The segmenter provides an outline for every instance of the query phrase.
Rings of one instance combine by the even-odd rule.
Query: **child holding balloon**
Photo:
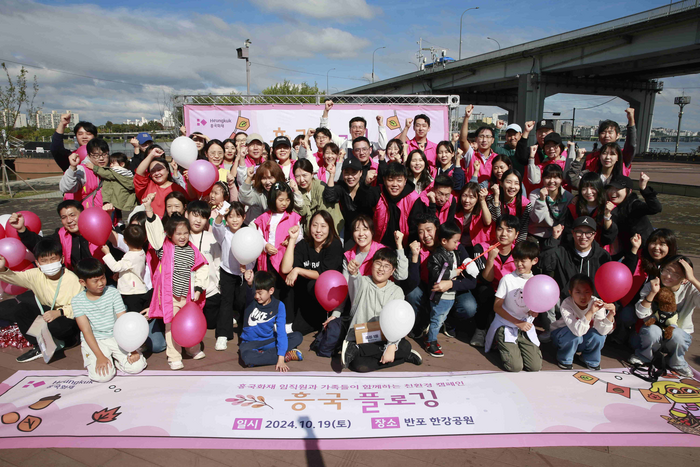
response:
[[[614,328],[615,305],[604,302],[593,295],[594,283],[587,275],[577,274],[569,281],[569,295],[560,306],[561,317],[551,325],[551,338],[557,349],[557,363],[560,368],[569,370],[573,368],[572,363],[576,353],[581,351],[580,358],[583,365],[592,370],[600,370],[601,351],[603,347],[607,336]]]
[[[487,354],[495,344],[499,351],[505,370],[510,372],[529,371],[540,371],[542,364],[542,355],[539,347],[539,343],[533,323],[536,313],[530,311],[523,297],[523,289],[527,281],[533,277],[532,267],[538,263],[539,249],[537,243],[523,241],[516,244],[512,254],[516,269],[501,279],[495,297],[494,310],[496,315],[486,335],[485,350]]]
[[[81,349],[85,366],[92,381],[107,382],[115,376],[117,368],[125,373],[136,374],[144,370],[147,365],[146,359],[137,350],[128,352],[124,351],[119,345],[113,334],[116,321],[127,311],[120,294],[113,286],[106,286],[105,267],[97,259],[88,258],[80,261],[74,269],[80,283],[85,289],[76,295],[71,302],[74,317],[81,332]]]

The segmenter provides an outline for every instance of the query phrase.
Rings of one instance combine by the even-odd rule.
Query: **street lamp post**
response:
[[[384,49],[387,47],[379,47],[373,51],[372,62],[372,82],[373,84],[375,80],[374,67],[375,55],[376,51],[381,50],[379,49]]]
[[[250,96],[250,71],[249,50],[250,46],[253,42],[248,39],[246,39],[245,43],[243,48],[237,48],[238,59],[244,59],[246,63],[246,73],[247,91],[247,95]]]
[[[337,70],[334,68],[327,71],[327,95],[329,95],[329,75],[330,71]]]
[[[465,10],[462,14],[460,18],[460,32],[459,51],[459,58],[461,61],[462,41],[462,22],[464,14],[468,11],[476,9],[479,9],[479,7],[472,7],[474,8],[469,8]]]
[[[689,104],[691,100],[691,96],[682,96],[674,98],[674,104],[680,106],[678,125],[677,135],[675,149],[674,153],[678,153],[678,148],[680,140],[681,125],[683,113],[684,106]]]
[[[412,62],[408,62],[408,63],[413,65],[416,66],[418,72],[420,70],[419,66],[416,63]]]
[[[487,37],[487,39],[491,40],[497,43],[498,49],[499,51],[501,48],[500,44],[496,39],[489,37]]]

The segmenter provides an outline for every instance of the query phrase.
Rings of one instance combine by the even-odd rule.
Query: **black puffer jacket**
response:
[[[630,248],[630,238],[638,233],[642,238],[642,244],[646,244],[648,238],[654,230],[650,220],[647,216],[657,214],[662,211],[662,206],[657,197],[657,194],[652,187],[648,186],[643,190],[640,193],[644,199],[640,199],[636,193],[629,193],[623,202],[616,207],[612,212],[612,222],[618,226],[618,239],[621,253],[627,252]]]
[[[440,246],[429,256],[427,266],[429,279],[428,285],[431,289],[435,283],[437,283],[444,264],[449,264],[444,273],[442,280],[446,280],[450,278],[450,271],[461,264],[466,259],[470,257],[467,251],[461,243],[459,247],[455,252],[459,263],[455,264],[453,252],[448,252],[444,247]],[[453,285],[451,291],[460,292],[470,290],[476,287],[476,280],[477,279],[463,272],[453,280]],[[439,303],[442,293],[435,292],[432,302]]]

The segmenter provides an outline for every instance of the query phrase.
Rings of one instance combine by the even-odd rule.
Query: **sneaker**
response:
[[[193,353],[188,349],[187,348],[186,353],[194,360],[199,360],[205,358],[206,356],[203,350],[200,350],[195,353]]]
[[[222,351],[227,349],[227,337],[223,336],[221,336],[217,338],[215,345],[215,350],[218,351]]]
[[[577,354],[575,358],[580,364],[590,370],[597,371],[601,370],[600,369],[600,365],[595,366],[583,360],[579,354]]]
[[[694,376],[692,371],[690,367],[686,365],[685,367],[671,368],[675,373],[679,376],[683,378],[693,378]]]
[[[405,360],[407,362],[412,363],[415,365],[420,366],[423,362],[423,360],[421,356],[416,350],[412,349],[410,354],[409,354]]]
[[[442,331],[445,336],[449,338],[453,338],[456,337],[456,328],[452,327],[448,327],[446,323],[443,323],[442,327]]]
[[[476,329],[474,334],[470,342],[470,345],[474,347],[485,347],[485,344],[486,330],[480,329]]]
[[[628,359],[627,361],[632,365],[637,366],[643,366],[647,364],[640,359],[634,354],[632,354]]]
[[[542,333],[537,336],[540,343],[547,343],[551,341],[551,336],[550,331],[547,331]]]
[[[293,349],[288,351],[287,351],[284,358],[285,363],[287,363],[291,361],[301,361],[303,360],[303,356],[301,351],[297,349]]]
[[[442,350],[438,347],[437,341],[433,341],[428,344],[425,349],[428,354],[434,357],[435,357],[439,358],[444,356],[444,354]]]
[[[359,354],[359,348],[356,343],[345,340],[343,344],[341,355],[341,359],[343,364],[343,368],[347,369],[356,356]]]
[[[172,371],[173,370],[179,370],[184,368],[184,363],[183,365],[182,361],[169,361],[168,363]]]
[[[17,362],[22,363],[28,362],[44,357],[41,351],[38,347],[34,347],[15,359]]]
[[[427,335],[424,340],[424,346],[425,348],[429,347],[430,343],[427,339]],[[438,349],[442,349],[441,343],[440,345],[439,342],[435,341],[436,344]]]
[[[557,364],[559,368],[566,370],[571,370],[573,369],[573,365],[572,364],[568,364],[558,361],[557,360]]]

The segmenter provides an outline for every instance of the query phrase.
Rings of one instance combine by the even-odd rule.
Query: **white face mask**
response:
[[[58,261],[58,262],[49,263],[49,264],[40,265],[41,270],[46,276],[50,277],[55,275],[59,273],[63,266],[62,262]]]

